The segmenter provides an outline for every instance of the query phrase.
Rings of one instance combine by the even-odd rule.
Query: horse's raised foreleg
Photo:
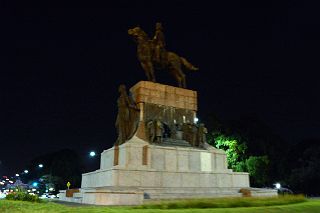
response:
[[[182,74],[181,81],[182,79],[182,87],[185,88],[186,88],[186,79],[185,74]]]
[[[148,81],[156,82],[155,76],[154,74],[154,70],[153,66],[151,62],[141,62],[141,65],[144,70],[147,77]]]

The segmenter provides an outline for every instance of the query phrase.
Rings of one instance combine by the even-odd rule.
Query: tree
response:
[[[279,136],[273,133],[270,128],[255,116],[251,116],[243,117],[237,120],[223,122],[214,116],[213,118],[209,119],[211,126],[208,126],[209,131],[208,138],[208,142],[212,145],[218,148],[226,151],[229,168],[233,169],[235,171],[245,171],[250,173],[251,179],[251,184],[254,186],[270,185],[286,176],[285,170],[280,162],[285,161],[286,151],[287,150],[282,148],[287,146]],[[252,168],[255,166],[257,167],[256,169]]]
[[[287,181],[290,185],[293,190],[297,193],[304,193],[311,196],[320,196],[320,182],[319,184],[320,177],[320,140],[305,140],[295,145],[291,150],[291,154],[288,158],[291,164],[290,165],[291,173]]]
[[[251,184],[254,186],[258,187],[262,187],[266,185],[268,180],[269,166],[269,160],[267,156],[250,156],[246,161],[246,167],[251,177]]]
[[[221,134],[216,134],[214,137],[214,141],[213,145],[218,148],[226,151],[227,159],[229,168],[230,168],[236,171],[245,171],[245,168],[243,168],[243,163],[245,159],[245,154],[247,147],[245,143],[241,143],[239,142],[240,140],[234,136],[227,136],[223,134],[219,133]]]
[[[28,178],[29,182],[32,181],[37,181],[41,185],[55,185],[55,189],[57,190],[66,188],[66,184],[69,180],[72,183],[73,187],[81,187],[81,175],[83,171],[83,167],[82,162],[78,155],[75,151],[68,149],[57,151],[40,156],[32,160],[28,168],[29,168]],[[39,168],[37,164],[41,163],[45,166],[43,168]]]

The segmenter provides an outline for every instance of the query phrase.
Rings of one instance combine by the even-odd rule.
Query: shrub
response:
[[[36,195],[31,195],[25,192],[13,192],[15,193],[11,193],[6,196],[6,199],[9,200],[28,201],[31,202],[41,202],[41,199]]]

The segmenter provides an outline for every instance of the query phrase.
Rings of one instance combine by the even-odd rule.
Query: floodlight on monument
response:
[[[43,164],[39,164],[38,166],[39,168],[43,168]]]
[[[24,170],[24,173],[27,174],[30,172],[28,170]]]
[[[92,151],[89,153],[90,157],[93,157],[97,154],[93,151]]]

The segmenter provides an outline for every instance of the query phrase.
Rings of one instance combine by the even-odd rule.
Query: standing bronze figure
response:
[[[206,133],[207,135],[208,131],[204,124],[202,123],[199,124],[197,135],[198,145],[198,146],[203,147],[207,142],[206,137]]]
[[[116,142],[117,145],[123,144],[123,143],[131,138],[135,133],[137,129],[139,120],[139,110],[136,104],[132,99],[132,98],[127,95],[127,93],[125,85],[120,85],[119,87],[119,91],[120,95],[117,101],[118,107],[118,112],[115,125],[117,129],[118,134],[118,138]]]
[[[152,120],[147,123],[147,129],[149,142],[154,143],[154,142],[159,143],[161,143],[163,141],[164,129],[163,125],[161,121],[157,119],[153,120]]]
[[[163,62],[165,58],[165,40],[162,25],[161,23],[156,23],[156,29],[155,34],[153,38],[154,48],[155,48],[154,53],[154,58],[155,62],[161,65],[165,64]]]
[[[181,69],[182,65],[190,70],[199,70],[195,67],[189,62],[184,58],[179,56],[175,53],[170,51],[166,51],[162,25],[159,23],[157,23],[156,28],[156,32],[153,40],[150,40],[148,35],[139,27],[137,27],[128,30],[128,34],[134,38],[137,43],[137,55],[142,67],[146,74],[148,80],[151,81],[156,82],[154,71],[154,67],[164,68],[168,69],[174,77],[178,83],[178,87],[186,88],[186,80],[185,75]]]

